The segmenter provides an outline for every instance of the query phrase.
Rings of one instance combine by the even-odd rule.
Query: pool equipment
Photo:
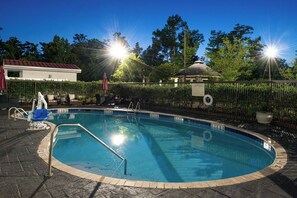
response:
[[[32,106],[32,110],[28,115],[27,121],[31,123],[29,123],[29,127],[27,130],[31,131],[32,130],[44,130],[49,129],[49,126],[43,122],[46,120],[47,120],[48,116],[51,112],[47,110],[48,106],[46,101],[41,93],[42,92],[38,92],[38,96],[36,109],[35,110],[35,105],[36,99],[33,100]],[[44,108],[41,107],[45,106],[44,107]]]
[[[203,103],[208,106],[212,105],[213,101],[213,97],[210,95],[208,94],[204,96],[203,99]]]

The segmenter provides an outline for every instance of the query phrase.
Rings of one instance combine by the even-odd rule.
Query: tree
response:
[[[136,42],[135,46],[132,50],[131,52],[135,54],[136,56],[140,56],[141,52],[142,52],[143,48],[140,47],[139,42]]]
[[[4,30],[2,29],[4,28],[0,27],[0,31]],[[2,40],[0,35],[0,37],[0,43]]]
[[[148,67],[145,63],[141,61],[139,57],[138,57],[134,54],[130,54],[129,56],[122,61],[113,76],[115,80],[121,81],[124,82],[141,82],[145,75],[145,69]]]
[[[52,41],[48,43],[40,43],[42,47],[43,54],[42,55],[43,60],[48,62],[63,63],[72,63],[74,62],[74,58],[71,52],[72,48],[70,44],[67,39],[61,38],[59,36],[55,35]]]
[[[225,32],[213,30],[211,32],[211,37],[210,35],[208,46],[206,48],[207,53],[213,53],[218,51],[223,45],[223,38],[224,40],[227,36],[227,34]]]
[[[295,79],[296,76],[294,74],[292,70],[293,70],[293,69],[289,67],[287,68],[280,68],[279,71],[281,75],[281,79],[289,80],[294,79]]]
[[[228,38],[231,43],[233,43],[237,40],[247,41],[250,46],[250,50],[249,54],[251,57],[255,57],[260,54],[264,46],[260,43],[262,37],[258,37],[254,39],[251,39],[250,35],[252,35],[254,29],[250,26],[243,25],[239,24],[236,24],[234,28],[228,33],[226,33],[222,31],[218,31],[212,30],[208,45],[206,48],[207,53],[210,53],[218,51],[224,44],[223,43],[224,38]]]
[[[149,75],[150,81],[155,82],[159,82],[159,80],[166,81],[167,81],[173,76],[180,70],[180,67],[174,63],[167,62],[153,68]]]
[[[2,39],[0,39],[0,63],[2,63],[5,56],[5,42],[2,41]]]
[[[213,64],[212,68],[220,73],[224,80],[230,80],[247,79],[252,74],[252,70],[253,59],[248,56],[250,48],[247,41],[244,41],[237,39],[230,41],[229,38],[223,38],[223,45],[219,48],[217,52],[206,53],[206,56],[212,60]]]
[[[16,59],[16,60],[20,59],[36,61],[40,60],[40,55],[38,49],[38,44],[36,44],[26,41],[24,44],[15,37],[11,37],[5,42],[0,39],[0,60],[2,63],[3,59]]]
[[[129,47],[129,44],[124,36],[119,32],[115,32],[112,39],[110,40],[101,41],[95,38],[91,39],[87,39],[87,35],[81,34],[75,34],[73,38],[72,50],[72,54],[74,58],[74,62],[82,69],[82,73],[78,75],[78,80],[91,81],[102,79],[104,71],[108,75],[106,76],[111,76],[116,70],[118,67],[120,61],[116,60],[109,56],[108,48],[113,44],[111,43],[115,42],[119,43],[127,48]]]
[[[23,44],[22,45],[22,59],[26,60],[35,61],[39,61],[41,58],[41,56],[38,50],[38,44],[35,44],[27,41]]]
[[[145,49],[141,55],[141,60],[142,60],[147,64],[152,66],[156,66],[162,64],[164,59],[164,57],[160,52],[159,54],[160,48],[155,43],[152,47],[150,44],[146,50]]]
[[[171,62],[173,61],[182,59],[183,55],[184,41],[184,31],[187,31],[187,47],[193,48],[193,53],[190,55],[192,56],[196,55],[196,53],[200,45],[204,40],[203,35],[199,33],[199,30],[190,30],[186,22],[182,20],[182,18],[178,15],[174,15],[169,17],[164,27],[160,30],[158,29],[153,32],[152,45],[147,48],[143,53],[141,57],[144,62],[150,65],[157,66],[167,61]],[[184,67],[178,62],[179,67]]]
[[[115,32],[113,35],[113,42],[116,42],[125,47],[126,47],[128,50],[130,46],[129,45],[128,41],[127,41],[125,36],[121,36],[123,35],[119,32]]]
[[[95,81],[101,79],[102,79],[103,75],[104,72],[107,67],[104,61],[105,60],[103,51],[104,52],[106,44],[102,42],[97,39],[87,39],[87,36],[83,34],[75,34],[73,38],[72,51],[72,53],[75,58],[75,63],[81,68],[82,72],[78,77],[79,80],[88,81]]]
[[[215,57],[221,55],[218,53],[221,49],[227,47],[225,42],[227,38],[230,45],[238,45],[236,44],[239,40],[244,43],[244,46],[248,47],[248,51],[246,53],[244,57],[244,62],[249,60],[249,63],[244,63],[250,67],[245,69],[249,75],[242,75],[237,78],[239,80],[249,80],[259,78],[259,71],[261,71],[262,64],[260,59],[262,52],[263,47],[264,47],[261,43],[261,36],[254,39],[250,37],[253,32],[253,28],[250,26],[236,24],[234,28],[228,34],[222,31],[218,31],[212,30],[208,45],[206,49],[206,53],[208,57]],[[214,62],[211,58],[208,64],[213,68],[217,67]],[[237,56],[236,51],[234,55]]]
[[[296,57],[293,62],[292,72],[295,79],[297,79],[297,50],[295,51],[296,53]]]
[[[73,44],[74,46],[79,45],[80,45],[87,42],[87,35],[83,34],[75,34],[73,37]]]
[[[2,57],[8,59],[15,59],[17,60],[21,58],[22,56],[22,45],[21,41],[20,41],[15,37],[11,37],[4,43],[2,43],[2,49],[0,51],[2,51],[3,55]]]

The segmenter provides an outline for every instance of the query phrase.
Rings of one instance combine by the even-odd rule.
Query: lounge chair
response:
[[[95,95],[96,99],[96,105],[100,105],[105,102],[105,97],[104,96],[100,96],[100,94],[97,94]]]
[[[46,97],[48,101],[47,100],[48,104],[49,105],[57,105],[58,103],[59,102],[55,99],[54,95],[47,95]]]
[[[79,103],[79,99],[78,101],[75,97],[75,94],[68,94],[67,97],[67,101],[69,105],[78,105]]]

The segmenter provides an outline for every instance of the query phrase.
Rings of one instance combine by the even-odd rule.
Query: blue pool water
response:
[[[75,111],[64,114],[54,114],[50,121],[56,124],[63,123],[80,123],[102,140],[109,145],[122,156],[127,159],[127,175],[124,175],[124,167],[122,161],[80,129],[75,127],[61,127],[57,135],[53,154],[56,159],[66,164],[76,168],[101,175],[134,180],[140,180],[162,182],[185,182],[214,180],[228,178],[243,175],[257,171],[266,167],[273,163],[275,156],[274,150],[267,144],[261,140],[250,135],[243,135],[244,133],[231,129],[222,130],[213,128],[207,123],[185,119],[181,121],[169,116],[163,116],[151,118],[149,114],[142,114],[132,115],[125,112],[113,112],[113,115],[104,115],[103,111]]]

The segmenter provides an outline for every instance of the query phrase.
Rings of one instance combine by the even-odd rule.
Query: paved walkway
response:
[[[43,178],[47,170],[47,164],[37,155],[37,149],[40,142],[47,133],[46,131],[42,132],[25,132],[28,122],[19,120],[15,121],[7,119],[7,111],[0,111],[0,197],[43,197],[41,198],[53,197],[143,197],[147,198],[152,197],[180,197],[184,198],[189,197],[270,197],[297,197],[297,132],[294,134],[276,127],[265,127],[261,125],[254,124],[245,124],[243,127],[266,135],[279,142],[287,151],[289,160],[286,166],[280,172],[259,180],[239,184],[230,186],[205,188],[201,189],[150,189],[114,186],[76,177],[58,170],[54,169],[54,175],[49,179]],[[238,126],[241,122],[210,116],[209,119],[218,120]]]

